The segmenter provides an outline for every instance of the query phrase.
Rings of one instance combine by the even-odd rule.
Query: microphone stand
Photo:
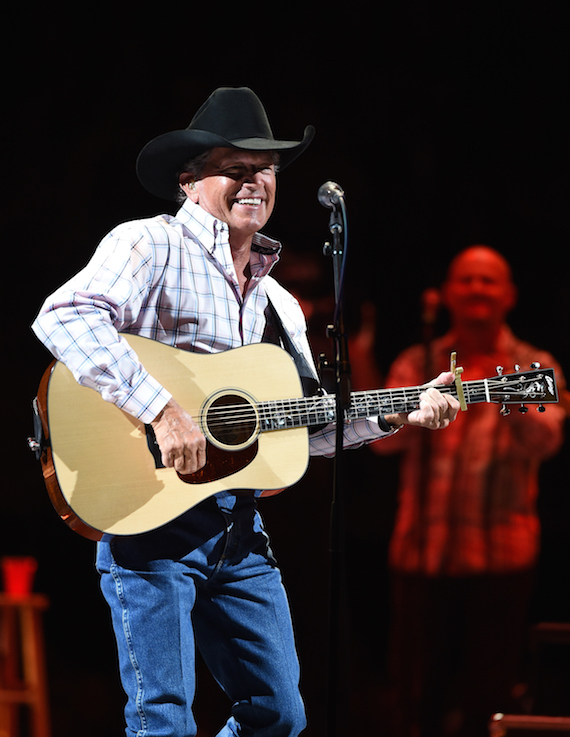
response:
[[[432,347],[435,331],[435,324],[440,304],[440,295],[436,289],[427,289],[422,293],[421,302],[422,341],[424,352],[424,371],[423,380],[427,382],[433,378],[435,368],[433,364]],[[429,461],[431,452],[431,433],[422,433],[420,450],[418,507],[417,511],[418,517],[417,524],[418,546],[421,562],[425,557],[425,534],[426,528],[425,519]]]
[[[335,308],[333,322],[327,329],[327,333],[334,341],[334,358],[336,413],[336,427],[333,490],[330,517],[330,567],[329,600],[329,650],[327,732],[328,737],[346,736],[339,711],[343,695],[340,680],[340,672],[346,672],[346,668],[342,668],[341,645],[343,641],[341,628],[345,586],[344,512],[343,473],[343,447],[344,413],[350,407],[351,389],[351,373],[343,310],[344,268],[346,257],[347,229],[344,199],[340,198],[338,204],[333,207],[329,223],[332,242],[325,244],[324,253],[332,257],[335,295]]]

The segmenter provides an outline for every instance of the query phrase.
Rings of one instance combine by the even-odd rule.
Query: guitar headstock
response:
[[[516,373],[504,375],[502,367],[497,367],[497,376],[486,381],[490,402],[502,404],[501,412],[504,416],[510,413],[509,405],[520,405],[519,411],[523,413],[527,411],[526,404],[538,404],[538,411],[544,411],[544,404],[559,402],[554,370],[550,368],[541,368],[539,363],[533,363],[529,371],[521,371],[519,365],[515,366]]]

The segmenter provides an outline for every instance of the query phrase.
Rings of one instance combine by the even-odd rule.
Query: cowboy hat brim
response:
[[[312,125],[306,127],[301,141],[278,140],[259,137],[229,140],[213,132],[195,129],[178,130],[163,134],[150,141],[142,150],[137,158],[136,169],[139,180],[149,192],[163,199],[175,200],[179,190],[178,177],[182,168],[187,161],[212,148],[225,147],[254,151],[277,151],[280,157],[279,169],[285,168],[305,150],[311,142],[316,131]]]

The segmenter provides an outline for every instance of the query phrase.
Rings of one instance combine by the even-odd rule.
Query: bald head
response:
[[[496,250],[486,245],[473,245],[460,252],[450,263],[447,274],[447,279],[452,278],[454,272],[463,269],[468,265],[477,263],[483,264],[494,271],[497,277],[504,278],[507,282],[512,282],[512,277],[510,265],[504,257]]]
[[[453,322],[462,326],[476,328],[495,327],[503,321],[516,302],[516,289],[512,281],[511,269],[505,258],[497,251],[485,245],[475,245],[469,247],[457,255],[450,264],[446,280],[442,290],[443,301],[450,313]]]

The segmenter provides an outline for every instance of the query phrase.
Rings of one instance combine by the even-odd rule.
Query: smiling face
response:
[[[231,148],[213,148],[199,179],[192,185],[190,175],[181,174],[180,184],[190,199],[213,216],[228,224],[230,231],[230,243],[240,245],[247,241],[266,224],[274,208],[276,193],[276,176],[273,152],[250,152]]]
[[[509,265],[500,254],[485,246],[476,246],[468,249],[458,256],[452,264],[443,291],[444,301],[456,324],[471,328],[480,327],[494,327],[500,324],[516,301],[516,290],[512,282]]]

